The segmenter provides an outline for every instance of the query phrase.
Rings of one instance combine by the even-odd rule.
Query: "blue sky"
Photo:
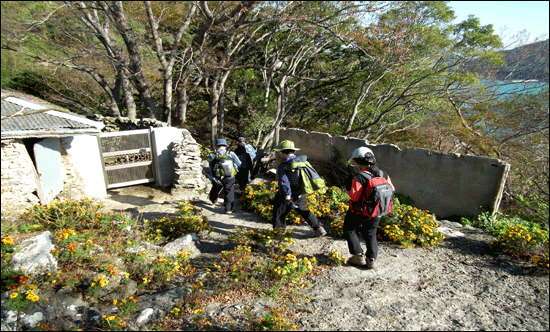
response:
[[[470,13],[480,19],[481,25],[492,24],[496,34],[500,35],[506,48],[508,39],[525,29],[530,35],[530,39],[521,43],[527,43],[532,42],[537,36],[541,40],[548,39],[549,25],[549,1],[449,1],[448,6],[452,8],[455,12],[456,19],[454,23],[460,22],[466,19]],[[503,28],[507,28],[505,33],[500,33]],[[513,45],[514,47],[519,45]]]

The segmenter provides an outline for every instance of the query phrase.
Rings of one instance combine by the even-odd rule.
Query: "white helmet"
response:
[[[349,160],[349,162],[353,161],[353,159],[363,159],[367,157],[375,159],[374,158],[374,154],[370,148],[366,147],[359,147],[353,151],[352,156]]]

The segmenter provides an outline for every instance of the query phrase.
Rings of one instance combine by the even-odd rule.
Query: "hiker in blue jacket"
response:
[[[273,201],[273,229],[286,229],[286,217],[294,208],[300,216],[304,218],[309,225],[313,228],[316,237],[323,236],[327,234],[325,230],[319,223],[316,217],[307,207],[307,195],[301,194],[300,189],[300,172],[290,172],[286,171],[287,166],[291,164],[297,157],[294,152],[300,149],[294,147],[294,142],[287,140],[280,143],[279,147],[273,150],[280,152],[282,161],[277,168],[278,190]]]
[[[348,245],[348,249],[353,256],[348,260],[348,264],[359,266],[364,266],[368,269],[374,269],[378,251],[377,244],[377,228],[380,222],[381,217],[369,217],[360,213],[359,211],[355,211],[355,207],[354,203],[360,201],[363,189],[367,181],[361,176],[356,174],[347,178],[346,185],[350,202],[349,208],[344,219],[343,232]],[[359,147],[353,151],[352,158],[348,161],[355,166],[361,171],[367,172],[376,177],[382,176],[381,171],[379,170],[372,150],[366,147]],[[366,243],[366,252],[364,255],[356,231],[361,230],[362,236]],[[384,173],[386,179],[394,191],[396,191],[388,175]]]
[[[208,197],[214,206],[218,200],[219,194],[223,191],[225,196],[224,203],[225,212],[229,214],[233,213],[234,207],[234,186],[236,179],[235,177],[241,164],[241,162],[235,154],[234,152],[229,151],[226,149],[228,145],[225,139],[216,139],[216,151],[210,154],[208,161],[209,163],[209,177],[212,182],[212,187]]]

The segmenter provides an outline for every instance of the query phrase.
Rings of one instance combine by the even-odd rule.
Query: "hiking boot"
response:
[[[375,260],[376,259],[368,259],[366,262],[366,268],[369,269],[376,269]]]
[[[319,227],[319,228],[315,230],[315,237],[319,237],[324,236],[328,233],[326,231],[323,227]]]
[[[355,255],[348,259],[348,264],[358,266],[364,266],[367,264],[366,260],[364,256]]]
[[[226,214],[232,214],[233,212],[233,210],[228,210],[230,211],[226,211]]]

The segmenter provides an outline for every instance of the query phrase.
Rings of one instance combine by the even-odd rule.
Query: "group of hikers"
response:
[[[359,147],[353,151],[352,156],[348,162],[356,171],[349,174],[345,182],[348,195],[350,199],[349,208],[344,219],[343,232],[348,245],[349,252],[353,255],[347,262],[352,265],[374,269],[378,251],[377,244],[377,228],[383,215],[391,211],[393,193],[395,189],[387,173],[379,170],[374,154],[368,147]],[[295,146],[293,141],[284,140],[274,150],[280,153],[281,162],[277,168],[278,191],[272,201],[273,207],[272,225],[274,229],[286,230],[286,217],[294,210],[305,220],[314,231],[316,237],[326,236],[327,232],[307,206],[307,195],[303,189],[303,172],[294,171],[289,166],[308,157],[298,156],[294,152],[301,150]],[[239,137],[235,152],[229,151],[227,141],[222,138],[216,140],[216,149],[209,157],[209,176],[212,181],[212,188],[209,195],[210,200],[215,206],[222,191],[224,196],[224,207],[226,213],[233,213],[234,207],[234,183],[238,183],[242,191],[251,181],[253,163],[256,155],[256,151],[253,146],[246,143],[245,137]],[[366,244],[366,252],[362,250],[358,235],[360,231]]]

